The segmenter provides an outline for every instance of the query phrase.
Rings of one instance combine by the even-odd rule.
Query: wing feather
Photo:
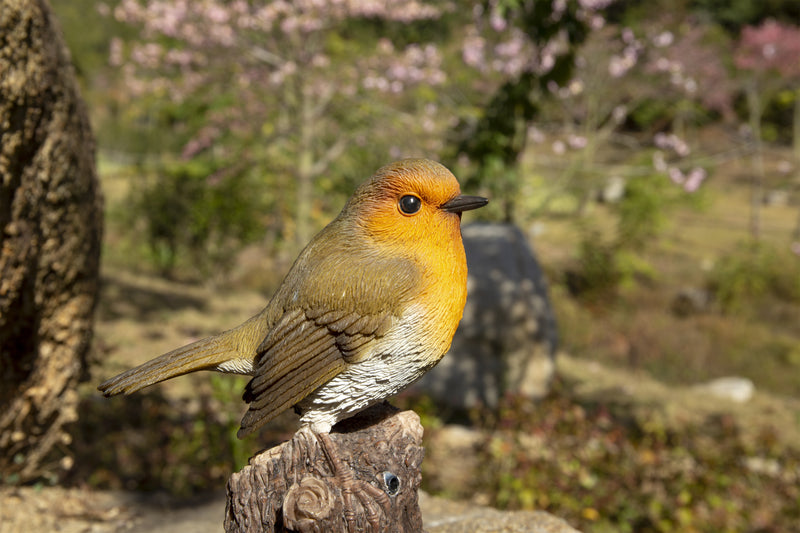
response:
[[[375,333],[388,328],[383,325],[392,321],[391,313],[361,316],[356,312],[316,313],[293,310],[285,313],[261,344],[264,349],[260,355],[254,370],[254,376],[246,387],[243,397],[249,404],[249,408],[242,420],[240,435],[244,436],[298,402],[342,371],[350,364],[358,362],[367,356],[369,344],[380,336]],[[318,317],[311,320],[308,315]]]
[[[341,372],[345,365],[335,347],[332,347],[318,358],[307,370],[312,370],[313,374],[299,367],[282,376],[270,394],[257,397],[253,400],[243,418],[237,435],[241,438],[251,433],[260,426],[269,421],[282,412],[297,403],[322,384]]]
[[[248,385],[248,389],[252,395],[257,396],[267,391],[283,374],[312,360],[319,357],[329,349],[332,345],[329,332],[323,328],[318,328],[305,339],[302,347],[298,345],[291,346],[287,352],[280,352],[280,357],[272,365],[262,364],[257,367],[254,377]],[[280,345],[275,346],[280,350]],[[266,361],[264,356],[261,361]]]
[[[273,299],[283,310],[258,347],[253,375],[244,392],[244,398],[250,405],[242,421],[240,436],[246,435],[287,408],[296,404],[352,364],[357,364],[370,354],[370,348],[375,340],[385,335],[400,317],[402,310],[399,302],[407,301],[407,295],[418,288],[421,273],[412,262],[396,256],[375,255],[370,247],[358,242],[358,238],[328,240],[324,234],[328,231],[344,231],[335,221],[303,251]],[[337,247],[333,250],[328,248],[334,241]],[[359,265],[368,265],[367,269],[355,267]],[[343,241],[348,250],[341,250]]]
[[[301,308],[290,310],[285,312],[263,340],[255,352],[259,353],[263,353],[269,350],[276,343],[286,338],[302,324],[306,322],[306,317]]]

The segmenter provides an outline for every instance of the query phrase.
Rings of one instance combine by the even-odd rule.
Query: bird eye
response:
[[[421,201],[419,197],[412,195],[406,195],[401,197],[399,201],[399,205],[401,212],[408,215],[412,215],[416,213],[420,210],[421,206]]]

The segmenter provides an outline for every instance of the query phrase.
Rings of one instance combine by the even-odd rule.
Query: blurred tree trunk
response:
[[[761,206],[763,199],[764,169],[761,125],[762,113],[762,105],[758,87],[755,80],[751,78],[746,85],[746,92],[749,114],[749,124],[752,137],[751,159],[752,165],[752,175],[750,215],[749,227],[752,239],[756,242],[760,241],[761,231]]]
[[[71,461],[65,449],[70,439],[63,426],[77,417],[77,383],[85,369],[97,291],[102,220],[102,204],[94,163],[95,146],[85,107],[80,97],[69,55],[46,0],[0,0],[0,219],[0,482],[23,482],[42,477],[58,477],[58,468],[69,468]]]
[[[798,168],[800,165],[800,90],[796,90],[794,95],[793,122],[793,149],[795,174],[799,173]],[[800,210],[798,210],[798,216],[792,236],[792,239],[796,241],[800,239]]]
[[[795,164],[800,163],[800,89],[795,90],[793,111],[793,153],[795,160]]]
[[[297,176],[297,187],[296,245],[298,250],[303,248],[311,238],[311,213],[313,201],[313,160],[314,156],[312,143],[313,139],[312,107],[310,98],[305,87],[303,87],[300,95],[299,140],[299,146]]]

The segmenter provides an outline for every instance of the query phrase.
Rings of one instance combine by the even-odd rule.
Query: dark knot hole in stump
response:
[[[382,475],[385,486],[385,492],[390,496],[394,496],[399,492],[400,486],[400,479],[393,473],[388,471],[384,471]]]

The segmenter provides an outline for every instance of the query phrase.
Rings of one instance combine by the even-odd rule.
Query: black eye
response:
[[[419,211],[421,207],[421,201],[419,197],[412,195],[406,195],[400,198],[399,203],[400,210],[405,214],[412,215]]]

